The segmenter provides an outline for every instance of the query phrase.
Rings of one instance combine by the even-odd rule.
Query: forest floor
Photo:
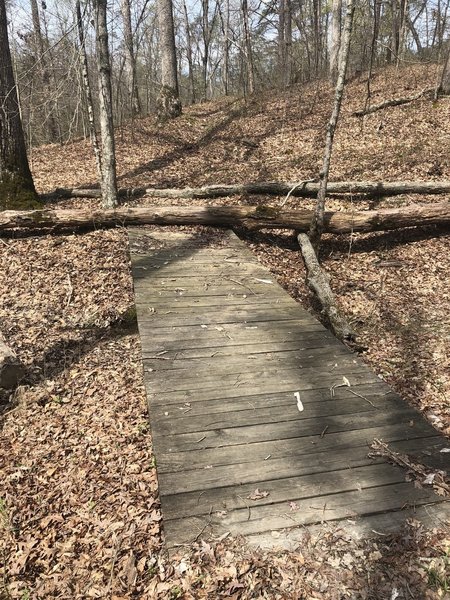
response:
[[[139,340],[134,319],[132,285],[126,231],[120,229],[0,240],[0,315],[2,332],[27,367],[26,379],[2,410],[0,429],[0,599],[63,598],[234,599],[408,599],[441,598],[450,596],[450,534],[445,525],[430,531],[413,521],[400,535],[363,540],[351,539],[343,529],[326,526],[308,534],[296,552],[254,550],[238,540],[223,539],[212,545],[199,540],[170,559],[163,552],[157,478],[149,428]],[[384,233],[326,236],[321,254],[339,303],[367,348],[362,358],[441,432],[450,435],[449,368],[450,332],[450,247],[448,231],[433,227]],[[326,83],[293,86],[283,94],[271,91],[249,100],[226,99],[187,108],[180,119],[158,127],[152,117],[138,120],[117,132],[119,186],[173,187],[266,180],[304,180],[318,176],[332,91]],[[450,179],[450,98],[435,102],[425,97],[405,106],[386,109],[359,120],[350,113],[364,105],[367,83],[363,76],[349,83],[332,161],[331,180]],[[85,187],[96,183],[95,167],[88,141],[33,149],[32,170],[40,193],[59,187]],[[304,283],[304,267],[292,232],[238,232],[284,287],[309,310],[315,311]],[[393,69],[378,72],[371,83],[373,103],[414,93],[436,82],[436,67],[412,66],[397,72]],[[376,201],[331,198],[328,205],[337,209],[433,202],[439,197],[404,196]],[[215,204],[281,203],[284,198],[238,197],[210,201]],[[62,201],[59,206],[97,206],[97,200]],[[289,205],[313,206],[311,200],[289,199]],[[161,199],[160,205],[187,203]]]

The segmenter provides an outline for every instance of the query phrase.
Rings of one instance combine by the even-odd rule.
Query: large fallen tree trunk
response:
[[[163,189],[141,187],[137,188],[121,188],[118,193],[121,198],[143,197],[185,199],[202,199],[233,196],[234,195],[266,195],[281,196],[286,195],[298,197],[315,197],[319,189],[319,182],[304,181],[306,182],[261,182],[243,184],[217,185],[206,186],[197,188]],[[450,181],[396,181],[392,182],[362,181],[344,181],[340,182],[328,182],[327,191],[328,195],[341,194],[362,194],[374,197],[408,194],[439,194],[450,193]],[[85,198],[101,198],[101,191],[97,189],[58,188],[54,192],[41,195],[42,198],[47,200],[76,197]]]
[[[304,232],[308,230],[313,213],[309,210],[286,210],[264,205],[259,207],[236,206],[217,206],[195,207],[190,206],[122,208],[106,210],[72,209],[52,209],[29,211],[0,211],[0,231],[21,228],[39,230],[77,228],[93,228],[113,226],[144,225],[148,224],[163,225],[204,225],[224,227],[242,226],[252,229],[271,228],[286,228]],[[339,212],[326,211],[324,217],[324,231],[337,234],[361,231],[391,230],[400,228],[450,223],[450,202],[446,202],[372,211]]]
[[[6,389],[10,389],[14,388],[23,376],[24,372],[22,367],[14,352],[6,344],[1,334],[0,335],[0,388]]]

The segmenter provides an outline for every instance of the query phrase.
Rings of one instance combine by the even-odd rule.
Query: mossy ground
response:
[[[35,191],[19,176],[6,173],[0,178],[0,210],[29,210],[42,208],[42,205]]]

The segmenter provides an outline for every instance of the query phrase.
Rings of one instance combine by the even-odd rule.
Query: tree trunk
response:
[[[0,388],[7,389],[12,389],[17,385],[24,374],[24,371],[14,352],[7,346],[1,334],[0,335]]]
[[[342,4],[342,0],[333,0],[332,7],[332,16],[330,44],[330,78],[332,83],[336,83],[338,72],[338,66],[339,52],[341,41],[341,24]]]
[[[223,39],[222,43],[223,55],[223,71],[222,75],[223,89],[223,93],[226,97],[229,93],[229,58],[230,42],[229,38],[230,34],[230,11],[229,0],[225,0],[225,15],[223,15],[219,2],[219,12]]]
[[[285,0],[285,44],[286,48],[285,53],[285,80],[284,82],[286,86],[290,85],[293,80],[293,66],[292,43],[292,9],[291,0]]]
[[[285,0],[279,0],[278,5],[278,75],[282,86],[286,85],[285,84],[286,58],[285,30]]]
[[[194,71],[192,51],[192,46],[191,33],[188,12],[186,2],[184,0],[183,4],[185,20],[186,40],[186,49],[188,64],[189,74],[190,100],[191,104],[195,103],[195,90]]]
[[[100,125],[102,149],[102,181],[101,181],[103,204],[105,208],[113,208],[118,205],[117,198],[116,165],[112,101],[110,57],[109,53],[107,23],[107,0],[94,0],[98,68],[99,80],[99,93]]]
[[[8,36],[5,0],[0,0],[0,210],[16,208],[21,209],[31,208],[37,205],[37,197],[28,161],[20,114],[11,58]]]
[[[263,205],[255,207],[231,206],[215,206],[197,207],[189,206],[122,208],[107,210],[78,209],[23,211],[5,211],[0,214],[0,231],[22,228],[36,230],[43,233],[68,228],[96,228],[101,227],[155,224],[160,225],[204,225],[224,227],[242,226],[251,229],[273,229],[284,228],[304,232],[308,231],[313,214],[311,210],[288,210]],[[446,225],[450,223],[450,202],[439,203],[373,211],[344,212],[338,211],[327,211],[324,215],[324,232],[339,234],[391,230],[407,227],[420,227],[430,225]]]
[[[400,35],[399,12],[398,0],[390,0],[391,14],[391,39],[390,52],[388,58],[388,62],[392,62],[393,59],[397,60],[399,48]]]
[[[308,235],[312,245],[317,253],[320,244],[320,240],[323,229],[323,219],[325,207],[325,202],[332,151],[333,142],[341,107],[346,75],[355,5],[355,0],[348,0],[344,25],[342,42],[338,60],[339,68],[335,92],[334,104],[330,120],[328,124],[322,170],[320,174],[320,182],[315,211],[314,215]]]
[[[45,139],[52,142],[58,139],[58,129],[54,114],[48,101],[49,97],[52,93],[51,88],[51,80],[46,57],[44,39],[42,34],[41,25],[38,7],[37,0],[30,0],[33,26],[34,48],[41,80],[41,92],[39,95],[39,103],[43,112],[42,117],[42,121],[48,123],[48,137]]]
[[[242,5],[243,27],[244,36],[245,60],[246,64],[247,86],[247,90],[249,95],[253,94],[255,90],[253,57],[251,37],[248,14],[248,4],[247,0],[242,0]]]
[[[307,285],[319,300],[323,311],[327,318],[334,334],[340,339],[344,341],[354,341],[355,335],[347,320],[337,308],[335,298],[330,286],[328,276],[321,268],[315,252],[306,234],[298,234],[298,240],[307,270]]]
[[[278,60],[279,78],[282,86],[285,87],[291,84],[292,78],[292,25],[291,0],[279,0],[278,13],[279,13],[278,32]]]
[[[96,162],[98,175],[101,181],[102,175],[102,169],[101,152],[99,146],[95,122],[95,117],[92,93],[89,77],[88,62],[86,50],[85,37],[81,9],[80,0],[76,0],[76,14],[78,34],[80,46],[80,56],[82,75],[85,95],[88,115],[89,130],[90,138]]]
[[[318,76],[320,69],[321,64],[322,46],[322,37],[321,16],[322,10],[321,0],[313,0],[312,7],[312,20],[314,35],[314,75]]]
[[[124,31],[125,61],[125,73],[126,83],[129,101],[129,107],[133,116],[140,114],[141,110],[137,83],[136,64],[136,60],[134,48],[131,20],[130,0],[121,0],[121,8]]]
[[[182,111],[182,107],[179,95],[178,78],[173,15],[172,0],[158,0],[157,5],[158,18],[160,42],[161,62],[161,72],[162,86],[157,101],[157,110],[158,118],[163,121],[169,119],[178,117]]]
[[[316,197],[321,184],[314,182],[257,182],[259,183],[214,185],[197,188],[125,188],[118,191],[119,196],[130,198],[146,196],[155,198],[200,199],[226,197],[237,195],[262,195],[304,197]],[[450,181],[437,182],[433,181],[427,182],[402,181],[392,182],[375,182],[346,181],[342,182],[327,182],[327,192],[332,195],[347,194],[375,197],[393,196],[408,194],[450,194]],[[41,195],[43,199],[69,198],[73,197],[88,198],[94,198],[101,197],[101,191],[97,189],[58,188],[53,192]]]
[[[306,283],[315,294],[321,305],[323,311],[326,315],[335,334],[341,339],[354,341],[355,337],[344,317],[339,311],[332,291],[327,280],[326,275],[320,268],[318,254],[322,233],[325,229],[325,203],[334,136],[338,121],[345,83],[355,5],[356,0],[347,0],[347,5],[342,38],[338,60],[338,70],[333,110],[328,124],[322,170],[320,174],[319,189],[314,213],[307,236],[301,233],[298,238],[306,268]]]
[[[205,102],[208,96],[207,91],[208,66],[209,62],[210,38],[209,13],[209,0],[202,0],[202,32],[203,44],[202,67],[202,97]]]
[[[438,86],[438,92],[446,95],[450,95],[450,38],[448,41],[448,46],[446,56],[444,63],[444,67],[443,67],[439,85]]]

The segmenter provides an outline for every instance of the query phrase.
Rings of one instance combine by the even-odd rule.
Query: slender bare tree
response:
[[[85,95],[88,117],[89,129],[89,133],[94,153],[98,174],[101,181],[102,176],[102,168],[101,153],[98,141],[95,118],[93,99],[89,76],[89,71],[82,14],[80,0],[76,0],[76,16],[78,33],[80,48],[80,58],[83,83]]]
[[[93,0],[94,4],[97,56],[99,95],[99,114],[101,138],[102,160],[102,176],[101,183],[103,204],[105,208],[114,208],[118,205],[117,194],[116,165],[114,131],[112,103],[111,74],[107,22],[107,0]]]
[[[337,78],[338,70],[338,60],[341,41],[341,24],[342,0],[333,0],[332,7],[330,46],[330,50],[329,54],[330,58],[330,77],[332,82],[335,83]]]
[[[17,92],[14,77],[8,36],[5,0],[0,0],[0,209],[15,208],[28,208],[35,204],[37,197],[28,161],[18,102]]]
[[[334,137],[339,117],[345,84],[345,80],[347,69],[351,35],[353,24],[353,18],[356,0],[347,0],[347,5],[341,47],[338,62],[339,66],[335,92],[334,103],[332,113],[328,124],[325,145],[322,169],[320,175],[320,183],[314,216],[309,233],[310,240],[317,254],[323,229],[323,223],[325,203]]]
[[[252,44],[249,20],[248,0],[242,0],[242,6],[241,6],[243,21],[243,44],[245,51],[245,57],[246,73],[247,77],[246,81],[247,85],[247,90],[249,94],[253,94],[255,90],[254,70],[253,55]]]
[[[46,141],[54,141],[58,139],[58,128],[55,115],[52,109],[52,104],[48,99],[52,96],[51,89],[51,81],[50,72],[47,61],[46,50],[46,45],[42,31],[40,17],[37,0],[30,0],[33,26],[33,43],[37,66],[41,81],[40,92],[38,98],[38,102],[42,107],[44,124],[48,124],[46,128],[48,133],[48,137]]]
[[[172,0],[157,0],[158,19],[160,42],[161,66],[161,80],[162,84],[157,101],[157,107],[158,117],[162,120],[178,117],[182,111],[182,106],[179,95],[179,91],[175,42],[173,11]]]
[[[188,72],[189,80],[189,89],[190,99],[191,103],[195,103],[195,92],[194,69],[194,65],[192,47],[192,42],[191,29],[189,19],[188,11],[186,1],[184,0],[183,5],[185,21],[186,43],[186,55],[187,55],[189,74]]]
[[[446,57],[444,62],[444,66],[441,73],[440,82],[438,88],[438,92],[448,95],[450,95],[450,38],[447,42],[448,46],[447,48]]]
[[[131,18],[131,13],[130,0],[121,0],[121,8],[124,31],[125,65],[124,65],[125,77],[131,113],[134,116],[139,114],[141,110],[137,80],[136,58],[135,54]]]
[[[219,2],[218,6],[221,25],[222,41],[223,57],[222,68],[222,74],[223,92],[226,97],[229,93],[229,74],[230,52],[230,4],[229,0],[225,0],[224,11],[223,11]]]
[[[354,13],[356,0],[347,0],[347,5],[338,64],[338,75],[336,84],[334,102],[331,116],[328,124],[326,138],[322,169],[320,175],[319,189],[315,209],[308,234],[299,233],[298,238],[307,271],[307,284],[317,297],[327,317],[334,332],[342,340],[354,340],[354,334],[349,324],[338,308],[326,274],[322,270],[319,263],[319,249],[322,233],[324,229],[324,218],[325,202],[334,136],[338,121],[345,83]]]

